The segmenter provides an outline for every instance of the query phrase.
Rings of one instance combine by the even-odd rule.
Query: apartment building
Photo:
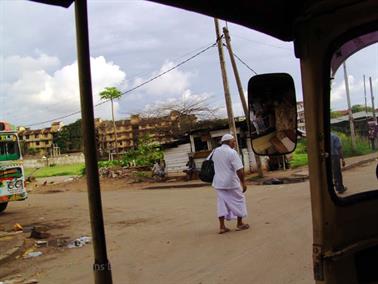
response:
[[[304,109],[304,105],[303,101],[299,101],[301,102],[297,102],[297,128],[302,131],[305,132],[305,120]]]
[[[116,128],[118,153],[126,152],[129,149],[135,147],[140,139],[147,135],[156,141],[162,144],[166,143],[172,140],[185,123],[195,122],[197,118],[193,115],[181,115],[173,110],[169,115],[158,117],[143,117],[139,115],[132,115],[129,119],[119,120],[115,122]],[[115,152],[116,138],[112,121],[103,121],[100,119],[96,119],[95,124],[97,132],[99,150],[102,155],[111,152]]]
[[[21,143],[23,146],[23,152],[31,152],[42,155],[46,155],[55,153],[56,151],[54,143],[53,144],[54,133],[60,131],[63,126],[63,122],[53,122],[49,128],[31,130],[27,128],[20,127],[18,133]]]

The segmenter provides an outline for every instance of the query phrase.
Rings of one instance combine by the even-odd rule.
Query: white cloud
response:
[[[332,83],[331,94],[331,104],[334,103],[341,101],[346,100],[346,95],[345,80],[340,81],[342,82],[336,83]],[[354,77],[355,76],[349,75],[348,78],[349,92],[352,93],[360,92],[362,88],[363,91],[363,82],[359,81],[357,82]]]
[[[336,110],[343,109],[347,108],[347,101],[345,83],[344,79],[337,82],[333,82],[331,90],[331,109]],[[364,104],[365,97],[364,90],[364,84],[363,80],[356,80],[353,75],[348,75],[349,90],[351,102],[351,105],[360,104]],[[370,86],[368,78],[365,82],[366,88],[366,92],[367,102],[369,106],[371,103]],[[377,90],[378,84],[378,78],[372,80],[373,92]]]
[[[23,73],[27,73],[32,71],[41,70],[51,71],[59,67],[61,61],[56,57],[45,55],[47,54],[40,53],[38,57],[36,58],[29,56],[22,57],[17,55],[6,57],[7,58],[2,57],[1,60],[4,67],[3,80],[9,81],[13,81],[20,77]]]
[[[143,92],[150,96],[169,97],[173,95],[179,95],[185,92],[189,85],[189,80],[192,73],[184,72],[178,69],[174,69],[148,84],[140,89],[142,93]],[[138,77],[134,80],[134,86],[136,86],[170,69],[175,66],[173,62],[165,62],[162,66],[159,71],[153,73],[146,79]]]
[[[1,100],[2,107],[1,116],[17,124],[26,125],[41,121],[52,119],[80,110],[80,100],[78,71],[77,62],[62,67],[54,72],[47,72],[52,67],[56,67],[59,62],[57,58],[50,57],[45,55],[36,58],[13,56],[4,60],[5,64],[5,69],[12,68],[9,64],[19,63],[21,72],[14,68],[14,74],[18,74],[18,79],[12,82],[3,82],[0,89],[2,93]],[[101,56],[95,58],[91,58],[92,82],[93,98],[95,103],[100,101],[99,94],[105,87],[114,86],[125,86],[125,72],[112,62],[107,62],[105,58]],[[110,117],[110,111],[105,107],[100,109],[100,113],[95,113],[104,117]],[[116,110],[119,104],[116,102]]]

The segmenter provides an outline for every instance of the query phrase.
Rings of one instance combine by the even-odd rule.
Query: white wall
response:
[[[64,154],[60,156],[56,157],[50,157],[47,159],[24,159],[23,162],[25,168],[38,168],[48,166],[54,164],[59,165],[70,164],[83,163],[85,162],[84,155],[83,153],[79,153],[75,154]]]
[[[186,164],[188,161],[188,155],[190,152],[190,143],[186,143],[188,144],[183,144],[178,146],[178,147],[166,149],[164,151],[164,157],[166,164],[166,169],[168,173],[181,172],[185,169],[187,169]]]

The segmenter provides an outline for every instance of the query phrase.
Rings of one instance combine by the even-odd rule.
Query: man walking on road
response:
[[[212,185],[215,189],[217,193],[217,211],[220,225],[220,229],[219,233],[221,234],[231,231],[225,225],[225,220],[237,219],[237,230],[244,230],[249,228],[248,224],[243,223],[242,219],[247,216],[246,202],[244,193],[247,189],[244,178],[244,168],[241,160],[238,154],[234,149],[236,144],[235,138],[229,134],[225,134],[221,139],[222,145],[218,148],[216,148],[212,154],[212,158],[214,165],[215,174]]]

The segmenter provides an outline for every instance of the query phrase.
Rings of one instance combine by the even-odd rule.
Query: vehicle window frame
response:
[[[376,21],[371,23],[359,26],[351,29],[347,31],[330,43],[326,51],[323,64],[323,83],[324,89],[323,97],[325,98],[324,103],[324,148],[326,153],[330,153],[330,140],[331,126],[330,122],[331,92],[331,62],[333,55],[342,45],[356,37],[378,30],[378,21]],[[350,206],[363,202],[368,202],[378,199],[378,188],[344,197],[341,197],[337,195],[333,185],[331,158],[330,154],[326,159],[327,189],[334,204],[341,207]],[[361,51],[364,47],[355,52]]]

